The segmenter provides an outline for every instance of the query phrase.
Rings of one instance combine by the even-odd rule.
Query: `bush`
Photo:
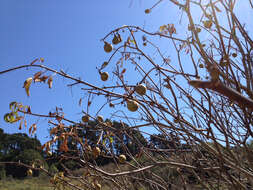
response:
[[[12,161],[16,162],[20,162],[31,166],[34,163],[40,163],[45,165],[46,164],[43,157],[41,155],[38,151],[32,149],[28,149],[26,150],[25,150],[16,156]],[[27,168],[24,166],[20,166],[16,165],[6,164],[6,173],[7,175],[11,175],[15,178],[23,178],[27,176]],[[33,176],[35,177],[39,176],[39,170],[34,170],[33,172]]]
[[[0,164],[0,180],[7,178],[6,177],[6,173],[4,165]]]
[[[49,173],[54,174],[58,172],[58,170],[55,164],[51,164],[53,165],[50,165],[49,169]]]

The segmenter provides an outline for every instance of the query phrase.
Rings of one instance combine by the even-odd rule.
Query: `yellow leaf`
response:
[[[209,29],[212,27],[212,21],[211,20],[207,20],[203,22],[204,26]]]
[[[163,25],[159,27],[159,31],[161,32],[165,30],[167,27],[166,25]]]

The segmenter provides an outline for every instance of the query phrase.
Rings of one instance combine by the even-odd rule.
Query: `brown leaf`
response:
[[[41,150],[43,150],[46,146],[46,142],[45,144],[41,146]]]
[[[45,75],[41,77],[40,76],[40,80],[43,82],[45,82],[49,76],[45,76]]]
[[[37,125],[35,124],[33,124],[32,136],[33,135],[34,135],[37,129]]]
[[[27,121],[25,119],[24,122],[25,128],[27,128]]]
[[[56,116],[56,120],[60,123],[63,117],[60,116]]]
[[[66,137],[63,143],[62,143],[60,147],[60,151],[67,152],[69,149],[67,145],[67,141],[68,142]]]
[[[32,124],[29,129],[29,134],[31,134],[32,128]]]
[[[52,117],[56,115],[56,113],[55,112],[51,113],[53,112],[49,112],[49,116]]]
[[[82,98],[80,98],[79,101],[79,106],[81,106],[82,102]]]
[[[27,113],[31,113],[31,108],[32,107],[28,106],[27,111]]]
[[[56,134],[58,132],[58,128],[56,127],[52,128],[50,131],[50,135]]]
[[[48,142],[46,144],[46,152],[50,151],[50,148],[51,144],[52,143]]]
[[[30,91],[30,86],[32,82],[33,78],[31,77],[30,77],[26,79],[24,83],[23,88],[25,88],[25,90],[27,94],[28,98],[30,96],[30,92],[29,89]]]
[[[125,56],[125,60],[126,60],[130,57],[130,53],[126,53]]]
[[[35,73],[33,78],[34,80],[34,81],[40,77],[42,73],[40,70],[39,72]]]
[[[51,87],[52,89],[52,83],[53,79],[52,76],[50,76],[47,82],[47,83],[50,89]]]
[[[175,24],[168,24],[168,30],[170,34],[170,35],[175,34],[176,34],[176,29],[174,25]]]
[[[19,125],[19,130],[23,130],[22,129],[23,120],[22,119]]]
[[[21,116],[17,116],[13,122],[16,122],[24,118]]]
[[[126,71],[126,69],[124,68],[121,73],[122,74],[124,74]]]

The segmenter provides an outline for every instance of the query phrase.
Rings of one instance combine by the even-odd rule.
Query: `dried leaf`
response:
[[[28,97],[30,96],[30,91],[29,91],[31,83],[32,83],[33,78],[31,77],[30,77],[26,79],[23,86],[23,89],[24,87]]]
[[[19,130],[23,130],[22,129],[23,120],[22,119],[19,125]]]
[[[31,112],[31,107],[29,106],[28,105],[27,112],[28,113],[30,114]]]
[[[58,132],[58,128],[56,127],[52,128],[50,131],[50,135],[56,134]]]
[[[41,77],[40,76],[40,80],[43,82],[45,82],[49,76],[45,76],[45,75]]]
[[[46,152],[49,152],[50,150],[51,143],[49,142],[47,142],[46,145]]]
[[[32,130],[32,126],[33,126],[32,124],[29,128],[29,134],[31,134]]]
[[[126,60],[130,57],[130,53],[126,53],[125,56],[125,60]]]
[[[35,124],[31,125],[33,126],[32,135],[34,135],[37,129],[37,125]]]
[[[22,116],[18,116],[18,118],[17,116],[13,122],[16,122],[24,118]]]
[[[125,45],[129,45],[131,40],[131,39],[132,38],[128,37],[126,42]]]
[[[25,119],[24,122],[25,128],[27,128],[27,121]]]
[[[46,142],[45,144],[41,146],[42,151],[46,146]]]
[[[60,151],[67,152],[69,150],[67,144],[68,140],[67,142],[67,138],[66,137],[63,143],[62,143],[60,147]]]
[[[79,101],[79,106],[81,106],[82,102],[82,98],[80,98]]]
[[[35,73],[34,76],[34,81],[40,77],[42,73],[40,70],[39,72]]]
[[[56,115],[56,120],[60,123],[63,117],[57,116]]]
[[[13,111],[15,111],[17,107],[17,102],[13,101],[15,102],[11,102],[9,105],[9,108]],[[14,106],[14,107],[13,108],[13,106]]]
[[[49,112],[49,116],[52,117],[56,115],[55,111],[54,113],[50,112]]]
[[[51,87],[52,89],[52,83],[53,79],[52,76],[50,76],[47,82],[47,83],[50,89]]]
[[[101,70],[105,68],[109,63],[110,62],[104,62],[101,67]]]
[[[166,29],[167,29],[167,25],[163,25],[159,27],[159,31],[162,32]]]
[[[122,74],[124,74],[126,71],[126,69],[124,68],[121,73]]]
[[[34,82],[42,82],[41,78],[36,78],[38,79],[34,79]]]
[[[168,30],[170,34],[170,35],[175,34],[176,34],[176,29],[174,25],[175,24],[168,24],[167,27],[168,25]]]

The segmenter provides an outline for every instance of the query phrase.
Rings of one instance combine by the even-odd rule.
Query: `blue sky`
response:
[[[104,53],[103,49],[103,45],[100,41],[106,34],[117,27],[124,25],[135,25],[144,26],[148,29],[154,30],[158,29],[160,25],[168,23],[168,20],[173,20],[173,17],[168,18],[172,11],[168,12],[168,7],[167,3],[162,3],[158,8],[153,10],[151,15],[146,15],[143,11],[153,5],[156,1],[152,0],[148,1],[138,0],[133,1],[127,0],[106,0],[108,1],[94,0],[90,1],[78,0],[73,1],[67,0],[46,0],[42,1],[36,0],[0,0],[0,71],[13,67],[28,64],[34,59],[38,57],[42,57],[46,60],[44,64],[57,70],[62,69],[68,73],[83,79],[97,85],[101,85],[97,71],[95,67],[101,65],[104,61],[108,59],[109,55]],[[32,75],[39,70],[33,69],[23,69],[0,75],[1,104],[0,111],[0,128],[9,133],[20,132],[27,132],[28,129],[18,130],[18,125],[5,123],[3,119],[4,114],[9,111],[9,103],[13,101],[21,102],[25,105],[31,105],[33,112],[46,114],[56,106],[63,107],[67,117],[73,119],[77,119],[81,117],[80,113],[82,109],[78,105],[79,98],[83,96],[82,92],[76,88],[70,89],[65,86],[71,82],[58,77],[53,79],[54,84],[52,89],[48,89],[47,85],[37,84],[31,86],[31,97],[27,97],[22,87],[25,79]],[[28,126],[35,122],[39,122],[37,135],[43,142],[48,134],[47,130],[48,126],[47,120],[39,119],[28,119]]]
[[[132,25],[145,26],[145,30],[156,31],[162,24],[174,23],[178,20],[180,13],[178,9],[173,7],[167,0],[163,2],[148,15],[144,13],[144,10],[152,6],[157,0],[94,0],[90,1],[80,0],[42,0],[0,0],[0,71],[13,67],[28,64],[36,58],[42,57],[46,60],[44,64],[57,70],[61,69],[72,75],[99,86],[103,85],[99,78],[96,67],[100,65],[111,56],[103,51],[103,43],[99,40],[112,30],[123,25]],[[82,107],[77,106],[79,99],[85,95],[76,86],[72,90],[65,86],[71,82],[60,77],[54,77],[53,85],[53,89],[48,89],[47,85],[41,84],[32,84],[31,89],[31,97],[27,97],[25,91],[22,87],[25,80],[39,70],[33,69],[24,69],[0,75],[0,89],[1,93],[0,108],[0,128],[9,133],[22,132],[28,132],[27,128],[19,131],[17,124],[8,124],[4,122],[3,117],[5,113],[9,111],[9,103],[13,101],[21,102],[25,105],[31,105],[32,112],[46,114],[57,106],[62,107],[68,118],[78,121],[81,117],[81,113]],[[36,118],[32,119],[28,117],[28,126],[35,122],[38,122],[38,128],[37,135],[42,142],[45,142],[48,131],[48,124],[47,120]],[[250,17],[244,3],[240,3],[236,11],[241,12],[239,16],[245,20]],[[161,42],[159,45],[168,52],[173,51],[166,42]],[[110,117],[106,108],[102,114],[106,117]],[[90,112],[98,111],[95,104]],[[182,23],[183,28],[187,23],[183,18]],[[178,31],[182,32],[179,26]],[[131,78],[135,79],[135,75]]]

